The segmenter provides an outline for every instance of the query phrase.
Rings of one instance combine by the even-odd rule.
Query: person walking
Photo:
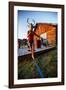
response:
[[[34,55],[34,48],[35,50],[34,45],[34,34],[32,26],[32,24],[30,24],[30,28],[27,35],[29,44],[29,47],[31,51],[32,56],[33,60],[35,58]]]

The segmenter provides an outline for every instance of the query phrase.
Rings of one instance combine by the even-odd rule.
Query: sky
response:
[[[28,25],[27,27],[28,23],[27,25],[27,19],[28,17],[30,22],[32,22],[33,18],[34,19],[36,23],[50,23],[54,24],[52,23],[57,24],[58,22],[58,20],[57,15],[58,17],[57,12],[43,11],[30,11],[22,10],[18,10],[18,23],[17,27],[18,31],[18,38],[20,39],[27,38]]]

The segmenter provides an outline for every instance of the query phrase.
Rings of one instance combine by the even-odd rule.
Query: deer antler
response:
[[[30,24],[29,22],[29,18],[27,18],[27,23]]]
[[[32,22],[33,20],[33,25],[35,25],[35,20],[33,18]]]

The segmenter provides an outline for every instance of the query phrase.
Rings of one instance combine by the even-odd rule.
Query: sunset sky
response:
[[[57,24],[58,23],[58,19],[57,15],[58,17],[57,12],[41,11],[28,11],[24,10],[26,11],[22,10],[18,10],[18,26],[17,24],[18,32],[18,38],[20,39],[27,38],[27,33],[28,29],[27,24],[27,18],[31,19],[30,20],[31,23],[33,18],[34,19],[36,23],[50,23],[54,24],[52,23]]]

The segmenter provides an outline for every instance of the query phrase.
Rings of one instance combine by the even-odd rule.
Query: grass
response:
[[[37,78],[41,78],[36,67],[35,63],[33,62],[36,62],[42,71],[42,73],[45,79],[46,78],[50,78],[48,77],[54,78],[52,77],[57,77],[57,50],[56,49],[54,50],[49,51],[46,53],[41,54],[35,58],[35,61],[34,61],[28,57],[29,58],[25,58],[20,61],[18,59],[18,79],[28,79]]]

